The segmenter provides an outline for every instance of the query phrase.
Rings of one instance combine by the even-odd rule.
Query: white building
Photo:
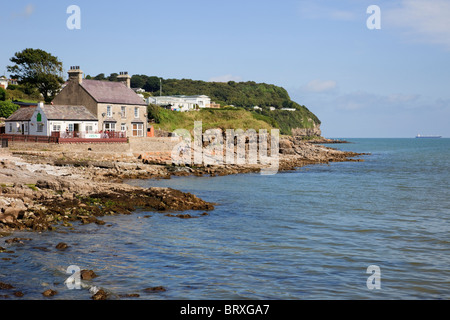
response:
[[[86,134],[98,132],[98,119],[88,110],[83,106],[44,105],[43,103],[39,103],[36,107],[22,107],[12,114],[5,122],[5,134],[11,134],[28,135],[51,136],[53,132],[61,132],[59,133],[74,132]]]
[[[184,112],[204,108],[209,108],[211,104],[211,100],[208,96],[202,95],[187,96],[185,95],[177,95],[173,96],[164,96],[150,97],[146,99],[147,104],[154,104],[162,106],[170,106],[172,110]]]
[[[0,76],[0,87],[4,88],[2,89],[7,89],[8,85],[8,79],[6,77],[2,76],[1,78]]]

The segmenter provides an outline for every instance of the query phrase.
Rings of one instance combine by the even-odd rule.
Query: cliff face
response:
[[[297,137],[321,137],[322,133],[321,132],[320,124],[313,124],[315,125],[311,128],[296,128],[292,129],[292,136]]]

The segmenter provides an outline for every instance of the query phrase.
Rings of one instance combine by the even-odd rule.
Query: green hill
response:
[[[233,127],[246,129],[238,125],[243,125],[242,116],[249,123],[263,127],[267,125],[280,129],[281,134],[290,135],[293,128],[312,128],[321,124],[320,119],[305,106],[292,101],[287,91],[283,88],[275,85],[250,81],[244,82],[238,82],[230,81],[225,83],[219,82],[210,82],[186,79],[163,79],[155,76],[133,75],[131,79],[131,87],[146,89],[146,95],[160,96],[160,92],[163,96],[178,95],[207,95],[215,102],[223,106],[234,106],[226,111],[203,111],[196,115],[176,114],[161,108],[156,108],[149,110],[149,117],[154,117],[159,127],[167,130],[178,125],[178,128],[189,120],[200,120],[199,116],[205,117],[204,126],[215,123],[221,128]],[[109,78],[101,74],[93,78],[116,81],[113,73]],[[284,108],[295,109],[295,111],[280,110]],[[258,106],[262,110],[254,110],[253,106]],[[254,130],[261,127],[253,127]],[[212,120],[217,117],[216,121]]]
[[[251,82],[236,82],[232,81],[225,83],[200,81],[185,79],[180,80],[174,79],[162,80],[162,95],[205,95],[210,96],[211,100],[224,106],[234,106],[241,110],[244,109],[251,114],[253,118],[259,121],[263,121],[276,128],[280,129],[281,134],[290,135],[293,128],[310,128],[321,124],[320,120],[306,107],[291,100],[289,95],[284,88],[270,84]],[[214,114],[220,117],[233,111],[223,112],[215,112],[211,111],[209,115]],[[296,111],[290,111],[280,110],[284,108],[296,109]],[[254,111],[253,106],[259,106],[262,110]],[[155,96],[159,95],[159,89],[153,92]],[[272,112],[269,107],[276,108]]]

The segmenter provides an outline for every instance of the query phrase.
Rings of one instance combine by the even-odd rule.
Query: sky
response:
[[[42,49],[59,58],[67,71],[71,66],[80,66],[85,73],[90,75],[118,73],[122,71],[159,77],[211,81],[251,81],[268,83],[284,87],[293,100],[305,106],[318,116],[322,123],[322,132],[325,137],[335,138],[372,137],[413,137],[418,134],[437,134],[450,138],[450,0],[283,0],[277,1],[255,0],[189,0],[142,1],[134,0],[116,2],[106,1],[65,0],[51,1],[15,0],[2,3],[0,14],[0,29],[2,33],[0,48],[0,74],[4,74],[12,56],[26,48]],[[68,8],[74,4],[80,9],[78,17]],[[379,15],[367,8],[373,5],[379,6]],[[368,28],[371,24],[379,21],[379,29]],[[79,22],[79,28],[69,28],[74,22]]]

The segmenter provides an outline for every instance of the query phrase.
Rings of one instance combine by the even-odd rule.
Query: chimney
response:
[[[128,72],[120,72],[120,73],[117,78],[118,80],[119,81],[123,83],[129,88],[131,87],[131,76],[128,75]]]
[[[69,77],[69,81],[75,81],[81,84],[82,82],[83,71],[81,70],[79,66],[71,66],[69,72],[68,70]]]

